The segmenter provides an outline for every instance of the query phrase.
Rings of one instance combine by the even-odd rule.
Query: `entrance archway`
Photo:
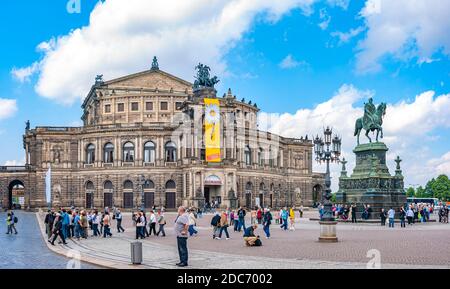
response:
[[[313,203],[319,203],[321,199],[322,191],[322,186],[320,184],[316,184],[313,188]]]
[[[221,188],[222,184],[222,180],[218,176],[214,175],[209,175],[209,176],[205,178],[204,185],[204,193],[205,203],[209,203],[210,206],[213,207],[217,205],[218,208],[221,205],[222,201]]]
[[[18,180],[14,180],[9,184],[8,189],[8,203],[7,205],[8,209],[19,209],[24,207],[25,199],[25,187],[22,181]]]

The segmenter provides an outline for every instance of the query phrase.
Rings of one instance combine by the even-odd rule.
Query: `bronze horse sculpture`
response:
[[[357,144],[360,144],[359,140],[359,136],[362,129],[366,130],[365,136],[369,139],[369,142],[373,142],[368,133],[376,131],[376,142],[378,142],[379,133],[381,138],[383,138],[383,132],[382,128],[383,118],[386,112],[386,103],[381,103],[376,109],[372,102],[372,100],[370,97],[369,103],[365,104],[365,111],[364,116],[356,120],[355,127],[354,136],[357,136]]]

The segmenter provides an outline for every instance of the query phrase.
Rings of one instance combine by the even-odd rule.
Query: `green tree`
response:
[[[413,187],[409,187],[406,191],[406,197],[410,198],[411,197],[415,197],[415,189]]]
[[[427,197],[425,193],[425,189],[421,186],[419,186],[416,190],[415,197],[420,198],[422,198]]]
[[[439,175],[435,180],[434,178],[427,183],[426,187],[426,191],[428,191],[431,196],[440,199],[438,200],[448,201],[450,198],[450,180],[447,175],[441,174],[443,175]]]

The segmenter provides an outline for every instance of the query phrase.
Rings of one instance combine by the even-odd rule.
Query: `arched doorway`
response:
[[[25,203],[25,187],[22,181],[18,180],[14,180],[9,184],[8,189],[8,201],[7,205],[8,209],[20,209],[24,207]]]
[[[320,184],[316,184],[313,188],[313,203],[315,204],[320,202],[322,193],[322,186]]]
[[[113,195],[113,184],[111,181],[107,180],[107,182],[106,180],[103,187],[104,195],[104,207],[112,208],[114,206]]]
[[[166,208],[171,209],[175,209],[176,207],[176,183],[172,180],[168,180],[165,185],[166,193]]]
[[[151,180],[147,180],[144,185],[143,187],[144,189],[144,207],[147,208],[151,208],[154,206],[155,192],[155,185],[153,181]]]
[[[94,204],[94,195],[95,187],[92,181],[88,181],[85,186],[86,195],[85,204],[85,208],[93,208]]]
[[[220,207],[222,200],[221,192],[222,180],[216,175],[210,175],[205,178],[204,183],[204,195],[205,201],[207,204],[208,202],[211,207],[216,207],[214,206]]]
[[[132,181],[128,180],[126,180],[123,184],[123,208],[128,209],[132,209],[134,206],[133,189],[133,185]]]

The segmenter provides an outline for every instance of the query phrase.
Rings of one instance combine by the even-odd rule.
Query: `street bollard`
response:
[[[142,243],[140,242],[132,242],[131,245],[131,260],[132,264],[136,264],[138,265],[142,263],[142,258],[143,260],[142,253]]]

